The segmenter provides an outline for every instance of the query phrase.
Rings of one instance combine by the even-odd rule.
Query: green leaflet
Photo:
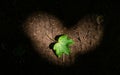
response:
[[[74,42],[72,39],[71,39],[66,36],[68,35],[63,35],[58,38],[58,42],[54,44],[56,45],[53,46],[53,48],[56,52],[56,55],[59,57],[61,57],[63,53],[67,55],[71,54],[70,53],[70,49],[69,46],[75,43]]]

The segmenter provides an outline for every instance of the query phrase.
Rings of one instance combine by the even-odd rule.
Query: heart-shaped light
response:
[[[34,47],[36,51],[38,51],[41,56],[50,62],[51,62],[58,65],[68,65],[73,64],[77,55],[78,54],[82,54],[90,51],[94,49],[99,45],[103,35],[103,27],[101,23],[102,23],[103,19],[101,19],[101,16],[97,16],[91,15],[93,16],[87,16],[80,20],[77,24],[72,27],[69,28],[65,27],[59,19],[52,15],[51,15],[44,13],[36,13],[34,14],[28,18],[23,26],[23,28],[25,32],[31,40]],[[70,38],[74,40],[75,44],[70,47],[71,51],[71,54],[69,56],[63,55],[62,58],[59,58],[57,57],[52,49],[51,50],[49,46],[53,41],[54,43],[53,39],[58,35],[62,35],[60,34],[65,34],[69,36]]]

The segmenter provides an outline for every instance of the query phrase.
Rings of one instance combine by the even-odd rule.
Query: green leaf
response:
[[[72,39],[71,39],[66,36],[68,35],[62,35],[58,38],[58,42],[54,44],[56,45],[53,46],[53,48],[56,52],[56,55],[59,57],[61,57],[63,53],[67,55],[71,54],[70,53],[70,49],[69,46],[75,43],[74,42]]]

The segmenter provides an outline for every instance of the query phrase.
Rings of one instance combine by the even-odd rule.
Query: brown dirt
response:
[[[36,51],[38,51],[41,56],[50,62],[54,63],[52,64],[63,65],[70,65],[74,63],[75,62],[75,58],[78,53],[79,53],[83,54],[92,50],[98,46],[99,45],[103,35],[103,28],[101,22],[102,24],[103,19],[101,19],[101,16],[87,16],[82,19],[73,27],[69,28],[69,29],[64,26],[60,20],[55,17],[55,16],[44,13],[36,13],[29,17],[28,18],[23,26],[23,28],[28,37],[30,38],[34,47]],[[61,35],[62,34],[67,34],[68,36],[69,37],[75,41],[75,44],[70,47],[71,49],[71,54],[69,56],[65,55],[64,55],[60,58],[57,57],[52,49],[49,48],[49,45],[54,42],[50,39],[54,39],[57,35]]]

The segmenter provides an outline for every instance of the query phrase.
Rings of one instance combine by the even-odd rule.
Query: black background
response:
[[[0,71],[0,75],[9,74],[23,75],[26,74],[34,75],[39,74],[49,74],[62,75],[66,74],[75,75],[87,75],[119,75],[120,73],[120,46],[120,22],[119,24],[120,16],[119,11],[120,7],[118,2],[107,0],[103,0],[98,1],[98,0],[94,1],[90,0],[67,0],[69,1],[63,0],[38,0],[40,1],[34,0],[6,0],[2,1],[2,0],[0,2],[0,66],[1,70]],[[34,12],[38,12],[36,11],[44,11],[48,13],[51,13],[55,15],[62,20],[68,25],[72,25],[76,23],[79,19],[88,14],[100,14],[104,16],[104,36],[101,45],[92,52],[84,55],[80,55],[76,60],[76,64],[65,68],[66,67],[55,66],[43,59],[39,57],[38,53],[34,51],[29,40],[24,34],[21,28],[21,26],[24,22],[27,17]]]

